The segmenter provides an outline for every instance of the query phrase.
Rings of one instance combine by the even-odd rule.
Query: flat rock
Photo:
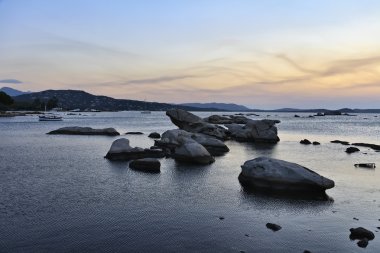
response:
[[[57,129],[46,134],[52,134],[75,135],[97,135],[116,136],[121,134],[114,129],[115,128],[94,129],[90,127],[82,127],[75,126],[71,127],[65,127]]]
[[[143,133],[141,132],[126,132],[125,135],[143,135]]]
[[[129,167],[133,169],[142,171],[147,172],[153,172],[155,173],[160,172],[160,167],[161,165],[159,160],[152,158],[142,158],[144,159],[140,159],[134,160],[129,163]]]
[[[320,142],[315,141],[311,143],[314,145],[320,145]]]
[[[372,149],[375,150],[380,150],[380,145],[365,143],[352,143],[353,146],[367,147]]]
[[[251,187],[257,189],[276,191],[282,193],[289,192],[297,194],[297,193],[308,194],[320,194],[324,193],[326,189],[334,188],[334,181],[324,177],[309,169],[298,164],[276,159],[265,157],[260,157],[245,162],[241,167],[242,171],[239,176],[239,179],[243,186]]]
[[[115,140],[112,144],[110,149],[107,153],[105,157],[106,158],[110,160],[122,160],[126,161],[145,158],[161,158],[165,156],[164,152],[161,150],[150,149],[146,149],[138,147],[131,147],[129,143],[129,140],[125,138],[122,138]]]
[[[346,141],[334,140],[330,142],[332,143],[336,143],[344,145],[350,145],[350,143]]]

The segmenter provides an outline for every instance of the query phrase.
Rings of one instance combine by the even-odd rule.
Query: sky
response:
[[[0,85],[22,90],[39,91],[49,89],[79,89],[95,94],[121,98],[174,103],[195,102],[218,102],[243,104],[252,108],[265,108],[270,109],[286,107],[309,108],[380,108],[380,1],[376,0],[208,0],[64,0],[60,1],[42,0],[0,0]]]

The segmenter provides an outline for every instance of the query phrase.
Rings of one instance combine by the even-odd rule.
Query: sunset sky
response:
[[[376,0],[260,0],[180,0],[99,1],[93,0],[0,0],[0,86],[7,86],[22,90],[38,91],[48,89],[78,89],[111,97],[175,103],[190,102],[230,102],[247,105],[253,108],[269,108],[294,107],[303,108],[322,107],[334,109],[343,107],[362,108],[380,108],[380,1]]]

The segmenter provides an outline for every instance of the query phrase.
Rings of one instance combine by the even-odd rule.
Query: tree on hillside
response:
[[[0,103],[4,105],[11,105],[15,102],[14,101],[9,95],[4,92],[0,91]]]
[[[46,107],[47,105],[47,109],[51,109],[57,107],[58,103],[58,99],[55,97],[51,98],[47,101]]]

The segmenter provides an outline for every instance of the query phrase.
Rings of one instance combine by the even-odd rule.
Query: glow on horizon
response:
[[[296,107],[303,108],[319,107],[336,108],[346,107],[365,108],[380,108],[380,1],[371,0],[323,0],[219,1],[215,0],[195,1],[176,1],[172,0],[152,1],[103,1],[75,0],[59,1],[37,0],[0,0],[0,79],[15,79],[23,82],[3,85],[24,90],[67,89],[81,89],[92,93],[121,98],[166,102],[233,102],[256,108]]]

